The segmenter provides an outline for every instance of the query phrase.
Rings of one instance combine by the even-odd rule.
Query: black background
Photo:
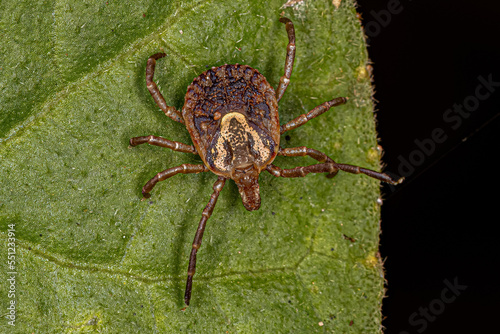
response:
[[[359,12],[368,37],[369,53],[373,67],[379,138],[384,151],[385,171],[400,175],[402,160],[412,160],[413,171],[403,170],[408,175],[406,181],[397,187],[383,186],[381,254],[384,259],[388,291],[383,307],[385,333],[473,333],[498,332],[497,317],[500,311],[500,258],[498,250],[500,234],[500,204],[499,185],[500,101],[500,5],[499,1],[400,0],[396,9],[392,8],[393,0],[358,0]],[[458,124],[444,119],[448,109],[474,100],[480,76],[487,80],[489,75],[499,86]],[[431,141],[434,129],[443,129],[445,141],[427,145],[427,155],[414,141]],[[454,295],[447,287],[444,280],[464,286],[453,302],[445,303],[441,297],[450,298]],[[430,307],[428,319],[419,313]],[[487,94],[484,87],[478,93]]]

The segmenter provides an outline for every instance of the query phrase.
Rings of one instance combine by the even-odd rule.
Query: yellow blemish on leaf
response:
[[[356,75],[357,81],[363,81],[369,79],[371,74],[371,69],[370,71],[371,65],[368,65],[362,64],[356,68]]]
[[[376,164],[379,160],[379,151],[375,148],[373,147],[369,149],[367,153],[367,161],[372,164]]]
[[[370,254],[363,261],[366,266],[374,268],[378,267],[380,265],[379,258],[374,254]]]

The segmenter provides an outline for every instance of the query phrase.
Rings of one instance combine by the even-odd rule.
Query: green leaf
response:
[[[348,104],[334,109],[282,137],[282,147],[306,146],[320,150],[340,162],[378,169],[379,162],[365,44],[353,1],[343,1],[338,9],[329,1],[300,1],[284,9],[282,1],[107,1],[42,1],[35,3],[3,0],[0,11],[0,109],[0,249],[1,259],[0,302],[3,316],[0,331],[16,333],[169,333],[187,331],[191,333],[311,333],[316,332],[367,333],[380,332],[383,271],[377,254],[379,229],[378,182],[365,176],[341,173],[331,180],[320,174],[294,179],[278,179],[265,172],[260,176],[262,208],[251,213],[244,209],[235,184],[229,180],[208,223],[198,261],[191,306],[182,312],[185,278],[191,242],[217,176],[210,173],[178,175],[156,185],[149,201],[141,201],[141,187],[159,171],[185,163],[201,163],[200,157],[145,145],[128,149],[128,138],[152,134],[190,144],[188,130],[166,117],[154,103],[145,86],[145,65],[149,56],[163,50],[168,56],[158,61],[155,77],[168,104],[181,110],[187,85],[208,67],[231,63],[247,64],[259,70],[275,88],[283,71],[287,40],[285,26],[278,21],[281,11],[295,22],[297,55],[290,85],[280,104],[281,124],[336,96],[349,96]],[[275,164],[284,168],[316,163],[310,158],[277,158]],[[7,265],[10,223],[16,239],[15,273]],[[8,324],[9,304],[15,300],[15,327]]]

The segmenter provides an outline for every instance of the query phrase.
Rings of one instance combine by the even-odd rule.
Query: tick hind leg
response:
[[[389,175],[357,166],[343,164],[339,164],[322,152],[302,146],[303,147],[288,148],[284,149],[282,148],[278,151],[278,155],[291,157],[298,156],[308,156],[322,163],[313,165],[296,167],[292,169],[282,169],[272,164],[267,166],[266,170],[276,177],[303,177],[311,173],[328,173],[327,177],[332,178],[337,174],[339,170],[355,174],[363,174],[387,183],[394,184],[398,184],[402,182],[403,178],[394,181]]]
[[[192,248],[189,261],[188,272],[184,301],[187,306],[189,305],[191,297],[192,286],[192,282],[196,267],[196,256],[197,252],[201,245],[202,239],[206,225],[207,221],[210,217],[213,211],[220,193],[224,186],[226,178],[219,176],[218,180],[214,183],[213,188],[214,191],[208,203],[202,213],[202,217],[199,223],[199,225],[193,241]]]
[[[156,175],[146,183],[142,189],[142,193],[145,199],[150,197],[150,192],[159,181],[162,181],[175,175],[180,173],[184,174],[206,172],[210,170],[204,165],[181,164],[182,165],[164,170]]]
[[[156,60],[166,56],[166,53],[158,53],[153,55],[148,59],[146,69],[146,79],[147,87],[154,100],[158,106],[165,114],[173,120],[180,123],[184,124],[184,121],[182,117],[180,112],[173,107],[167,105],[165,100],[158,88],[156,84],[153,80],[155,70]]]
[[[284,75],[280,79],[278,87],[276,91],[276,96],[278,103],[283,96],[289,84],[294,62],[295,56],[295,33],[294,26],[290,19],[283,17],[278,20],[282,23],[286,24],[286,28],[288,36],[289,42],[287,46],[287,53],[285,62]]]

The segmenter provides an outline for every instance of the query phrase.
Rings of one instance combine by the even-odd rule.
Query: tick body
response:
[[[153,79],[156,61],[167,55],[163,53],[155,54],[148,59],[146,70],[146,82],[153,99],[168,117],[185,125],[190,134],[193,145],[189,145],[154,136],[135,137],[130,139],[130,145],[135,146],[146,143],[171,149],[175,151],[197,154],[201,157],[203,164],[195,165],[185,164],[162,171],[146,183],[142,190],[143,195],[146,199],[157,182],[162,181],[179,173],[197,173],[210,171],[219,177],[213,186],[213,192],[204,210],[193,242],[190,256],[184,301],[187,306],[190,302],[193,278],[195,273],[197,252],[201,245],[203,235],[207,221],[211,215],[227,179],[235,180],[244,206],[248,211],[259,210],[261,201],[259,189],[258,176],[265,170],[277,177],[303,177],[310,173],[326,173],[328,177],[333,177],[340,170],[355,174],[363,174],[394,185],[400,182],[392,179],[386,174],[351,165],[337,163],[325,154],[314,149],[305,147],[280,148],[280,136],[287,131],[294,129],[334,107],[346,103],[348,98],[340,97],[328,101],[282,125],[279,124],[278,105],[290,81],[295,55],[295,32],[293,24],[288,18],[281,18],[280,22],[285,23],[289,41],[285,63],[285,70],[275,91],[264,76],[250,66],[237,64],[214,67],[198,76],[188,87],[184,105],[181,112],[167,105]],[[282,169],[272,163],[277,155],[286,156],[308,156],[320,162],[314,165],[297,167],[290,169]]]

